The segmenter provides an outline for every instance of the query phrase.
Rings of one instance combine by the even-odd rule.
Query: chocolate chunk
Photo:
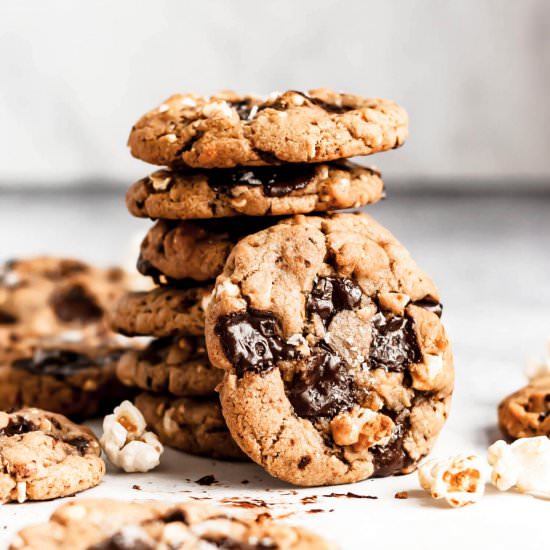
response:
[[[51,297],[50,301],[55,313],[60,320],[64,322],[78,322],[85,323],[95,321],[99,319],[103,316],[103,312],[96,302],[94,298],[87,294],[84,288],[80,285],[75,285],[54,293]]]
[[[218,482],[217,481],[214,475],[210,474],[202,477],[196,480],[196,483],[200,485],[209,486],[214,484]]]
[[[252,120],[254,117],[259,107],[249,99],[244,99],[239,101],[228,101],[229,105],[236,110],[241,120]]]
[[[0,310],[0,325],[11,325],[16,323],[17,322],[17,318],[13,315],[10,313],[3,311]]]
[[[242,377],[247,372],[253,372],[260,373],[265,372],[273,368],[277,361],[289,359],[296,357],[297,353],[293,346],[287,344],[281,334],[278,322],[271,312],[258,310],[250,308],[246,312],[230,314],[219,319],[215,327],[215,331],[221,341],[225,354],[234,366],[238,377]]]
[[[401,415],[401,417],[394,418],[397,427],[393,438],[386,446],[375,446],[370,449],[374,466],[373,477],[385,477],[394,474],[411,465],[414,461],[408,454],[404,447],[404,441],[406,433],[410,430],[410,419],[408,411]],[[395,416],[390,413],[389,416]]]
[[[294,164],[294,165],[254,167],[240,168],[228,170],[213,169],[208,171],[208,183],[215,191],[229,194],[232,188],[239,185],[246,185],[252,187],[262,187],[264,195],[271,197],[279,197],[287,195],[293,191],[305,188],[315,174],[315,166],[307,164]]]
[[[315,313],[320,316],[327,327],[336,313],[343,310],[352,310],[360,305],[362,294],[361,288],[350,279],[346,278],[330,277],[320,277],[316,279],[315,284],[307,300],[306,306],[306,310],[309,316]]]
[[[314,349],[312,356],[308,360],[307,369],[296,374],[287,391],[288,398],[292,405],[296,414],[301,417],[313,419],[323,417],[331,418],[343,410],[351,408],[356,403],[356,394],[353,378],[349,373],[346,365],[339,356],[335,354],[328,345],[324,344]]]
[[[81,435],[70,440],[66,440],[65,442],[76,448],[81,456],[84,456],[89,446],[89,440]]]
[[[306,455],[302,457],[301,458],[298,464],[298,468],[301,470],[305,469],[311,462],[311,457]]]
[[[22,416],[18,415],[13,419],[10,418],[8,425],[0,429],[0,436],[11,436],[23,434],[34,431],[38,430],[37,426]]]
[[[434,313],[439,317],[441,317],[443,309],[443,305],[439,302],[438,302],[428,297],[411,303],[414,305],[425,309]]]
[[[60,379],[67,376],[70,376],[83,370],[94,367],[102,367],[107,363],[117,360],[120,356],[123,350],[114,350],[105,356],[95,359],[85,354],[70,350],[58,349],[52,349],[44,350],[38,349],[32,357],[20,358],[13,361],[11,365],[14,368],[21,369],[36,375],[49,375]]]
[[[188,519],[184,512],[180,509],[176,509],[169,512],[162,517],[162,522],[167,523],[179,522],[181,523],[188,524]]]
[[[268,539],[264,540],[258,539],[254,539],[254,542],[243,542],[221,535],[213,535],[205,534],[200,539],[218,548],[225,550],[275,550],[280,547]]]
[[[404,370],[411,364],[419,362],[422,357],[418,344],[412,321],[407,318],[379,312],[372,320],[372,339],[368,362],[371,369],[382,368],[391,372],[399,372]]]

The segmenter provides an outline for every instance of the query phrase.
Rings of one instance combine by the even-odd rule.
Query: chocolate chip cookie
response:
[[[307,217],[297,216],[241,240],[232,251],[218,280],[207,312],[206,335],[209,356],[214,365],[226,370],[219,392],[224,416],[232,435],[244,452],[275,477],[300,485],[320,485],[352,482],[370,477],[410,472],[430,450],[447,416],[453,384],[452,352],[439,316],[441,312],[438,290],[394,236],[369,216],[359,213]]]
[[[186,221],[178,221],[160,220],[151,228],[142,242],[137,267],[143,275],[152,277],[157,283],[162,284],[190,279],[198,281],[214,280],[221,272],[229,253],[238,240],[248,234],[254,233],[277,222],[278,218],[246,217],[237,223],[233,220],[221,219]]]
[[[222,377],[222,372],[211,365],[207,356],[203,338],[197,337],[173,336],[152,341],[145,349],[128,351],[122,355],[117,367],[117,376],[122,383],[150,391],[167,393],[177,396],[191,397],[213,395],[216,387]]]
[[[47,500],[71,495],[97,485],[104,475],[105,465],[100,457],[101,451],[98,441],[88,428],[74,424],[61,415],[32,408],[19,410],[11,414],[0,412],[0,460],[2,467],[0,474],[0,502],[34,500]]]
[[[212,287],[208,286],[181,288],[166,286],[161,286],[150,291],[140,292],[131,292],[122,297],[115,306],[110,315],[110,325],[112,329],[126,336],[135,336],[139,335],[161,337],[182,334],[200,336],[204,334],[204,313],[211,295]]]
[[[305,93],[294,91],[271,95],[268,99],[225,92],[209,97],[187,94],[174,95],[158,107],[143,116],[132,128],[128,143],[132,155],[149,163],[168,166],[185,165],[196,168],[229,168],[237,166],[277,165],[283,163],[316,163],[385,151],[400,146],[406,138],[408,130],[408,119],[406,111],[390,100],[365,98],[356,95],[339,93],[326,89],[317,89]]]
[[[145,392],[137,396],[135,403],[136,407],[140,410],[151,430],[156,433],[162,443],[166,445],[189,453],[221,459],[236,460],[245,460],[245,456],[233,440],[222,415],[218,397],[194,398],[176,397]]]
[[[498,407],[498,418],[500,427],[503,433],[511,439],[545,435],[550,437],[550,376],[544,376],[534,379],[525,387],[505,398]]]
[[[375,170],[347,161],[337,161],[327,164],[303,164],[209,170],[159,170],[131,185],[126,196],[126,204],[131,214],[141,217],[172,219],[196,219],[238,216],[274,216],[360,207],[380,200],[384,195],[384,188],[380,173]]]
[[[91,418],[107,411],[124,399],[132,395],[132,391],[117,381],[115,372],[117,363],[122,353],[128,349],[110,346],[87,345],[83,343],[56,345],[40,343],[30,344],[16,345],[3,349],[0,364],[0,409],[7,410],[23,407],[36,407],[63,414],[75,419]]]
[[[47,523],[30,526],[20,531],[10,546],[10,550],[90,550],[111,549],[126,550],[205,549],[212,548],[254,550],[336,550],[336,546],[325,541],[320,537],[303,529],[277,523],[264,517],[260,522],[253,514],[236,513],[226,508],[209,506],[203,503],[191,502],[172,504],[151,501],[143,502],[125,502],[113,500],[82,499],[65,504],[56,510]]]
[[[63,339],[63,334],[68,334],[72,338],[77,332],[80,338],[105,338],[110,335],[105,322],[105,315],[112,303],[120,297],[130,287],[127,275],[120,268],[98,269],[78,260],[50,257],[38,257],[29,259],[9,261],[0,269],[0,340],[6,333],[19,339],[29,336],[42,336]]]

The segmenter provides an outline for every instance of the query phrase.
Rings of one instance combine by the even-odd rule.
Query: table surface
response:
[[[438,284],[445,307],[443,318],[455,348],[456,388],[451,415],[432,456],[466,452],[485,453],[488,445],[499,438],[496,422],[496,405],[502,397],[524,384],[522,367],[527,356],[542,356],[550,332],[550,196],[430,194],[399,194],[369,210],[410,249],[414,257]],[[214,502],[223,499],[265,501],[274,516],[290,514],[286,521],[305,525],[339,543],[344,548],[424,549],[442,545],[446,548],[515,548],[520,544],[532,548],[549,546],[544,527],[550,504],[544,500],[513,493],[499,493],[490,487],[480,503],[456,511],[425,496],[419,489],[416,475],[366,481],[349,486],[297,490],[264,474],[256,465],[217,462],[167,450],[159,469],[148,474],[130,475],[109,470],[102,485],[83,494],[81,498],[108,496],[127,499],[159,499],[176,501],[196,496]],[[133,219],[125,212],[122,193],[38,193],[34,194],[0,193],[0,259],[39,253],[70,254],[101,263],[128,262],[136,253],[136,243],[149,226],[147,221]],[[45,520],[61,501],[7,505],[0,508],[0,546],[5,545],[22,525]],[[335,498],[322,495],[351,491],[378,499]],[[205,488],[194,481],[206,474],[213,474],[219,483]],[[394,493],[405,490],[409,492],[408,500],[395,500]],[[303,497],[317,495],[315,503],[303,504]]]

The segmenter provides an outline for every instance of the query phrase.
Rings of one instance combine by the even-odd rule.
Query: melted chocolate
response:
[[[414,462],[404,448],[404,440],[406,433],[410,428],[410,419],[407,412],[406,418],[394,420],[396,422],[398,431],[397,435],[386,446],[375,446],[370,449],[373,460],[374,469],[372,477],[385,477],[399,472],[403,469],[409,466]]]
[[[352,310],[360,305],[362,294],[361,288],[350,279],[346,278],[328,277],[321,277],[316,280],[315,285],[307,299],[306,310],[309,315],[315,313],[320,316],[327,327],[336,313],[343,310]]]
[[[188,519],[184,512],[180,509],[176,509],[165,514],[161,519],[165,523],[180,522],[188,525]]]
[[[7,425],[0,429],[0,436],[11,436],[23,434],[35,431],[39,428],[34,424],[22,416],[18,415],[14,419],[10,419]]]
[[[38,349],[32,357],[16,359],[11,363],[13,368],[21,369],[35,375],[49,375],[61,379],[65,377],[70,376],[88,368],[99,367],[120,357],[122,350],[114,350],[105,356],[97,359],[93,359],[88,355],[70,350],[57,349],[43,350]]]
[[[227,170],[212,169],[208,171],[208,185],[217,192],[228,194],[234,186],[245,185],[253,187],[262,187],[264,195],[271,197],[279,197],[287,195],[296,190],[305,188],[312,178],[315,171],[315,166],[307,164],[293,164],[295,165],[250,167]]]
[[[229,105],[236,110],[241,120],[249,120],[253,119],[258,109],[258,105],[247,99],[245,99],[238,101],[228,101]]]
[[[94,298],[87,294],[84,288],[80,285],[75,285],[53,294],[50,301],[55,313],[60,320],[64,322],[79,322],[83,323],[95,321],[102,317],[103,312],[94,299]]]
[[[81,456],[84,456],[89,446],[89,441],[86,437],[79,436],[69,440],[64,441],[72,446],[76,448]]]
[[[443,309],[443,305],[439,302],[438,302],[428,297],[411,303],[414,305],[425,309],[434,313],[439,317],[441,317]]]
[[[223,550],[275,550],[280,547],[273,542],[260,540],[251,543],[249,542],[240,541],[224,536],[206,534],[200,539],[214,546]]]
[[[16,323],[17,322],[17,318],[13,315],[10,313],[3,311],[0,310],[0,325],[11,325]]]
[[[422,357],[417,341],[412,321],[405,317],[386,315],[380,312],[374,316],[372,323],[372,339],[369,356],[369,365],[371,369],[382,368],[391,372],[400,372],[406,369],[410,364],[419,362]]]
[[[277,361],[296,357],[296,352],[294,348],[286,343],[281,334],[277,320],[271,312],[253,309],[249,309],[247,312],[230,314],[218,320],[215,331],[221,340],[225,354],[234,366],[238,377],[242,377],[247,372],[261,373],[272,369]]]
[[[356,393],[353,378],[349,373],[345,362],[326,345],[316,348],[312,356],[308,359],[307,370],[297,373],[287,392],[288,398],[298,416],[305,418],[333,417],[344,409],[351,408],[356,401]]]
[[[154,550],[155,547],[145,540],[136,539],[135,537],[129,537],[122,532],[120,532],[113,535],[107,539],[99,543],[89,546],[87,550]]]

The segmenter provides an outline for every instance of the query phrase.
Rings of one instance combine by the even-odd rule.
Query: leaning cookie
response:
[[[498,407],[498,415],[499,425],[502,431],[508,438],[513,439],[546,435],[550,437],[550,376],[544,376],[532,380],[527,386],[505,398]]]
[[[120,381],[126,385],[154,392],[165,392],[175,396],[192,397],[214,395],[216,387],[223,377],[223,373],[211,365],[206,354],[203,338],[196,337],[174,336],[152,341],[145,349],[128,351],[121,356],[117,366],[117,375]]]
[[[452,352],[439,316],[441,310],[437,288],[391,233],[365,214],[337,214],[323,217],[297,216],[240,241],[230,255],[223,273],[218,279],[207,314],[206,333],[208,352],[213,364],[227,371],[219,390],[223,413],[232,435],[246,454],[276,477],[299,485],[319,485],[351,482],[371,477],[410,472],[430,450],[447,416],[453,384]]]
[[[383,99],[373,99],[321,89],[304,93],[293,91],[272,95],[267,99],[251,96],[241,96],[231,92],[220,93],[210,97],[204,97],[189,93],[174,95],[158,107],[143,116],[132,128],[128,142],[132,155],[149,163],[161,165],[185,165],[197,168],[228,168],[236,166],[276,165],[283,163],[315,163],[370,154],[398,147],[405,141],[408,130],[408,117],[403,108],[391,101]]]
[[[10,546],[10,550],[93,550],[108,549],[161,550],[182,548],[199,549],[217,548],[252,550],[336,550],[335,546],[320,537],[301,528],[280,524],[265,518],[260,521],[252,514],[236,514],[234,510],[193,502],[173,504],[152,501],[142,502],[126,502],[104,499],[84,499],[65,504],[56,510],[47,523],[32,525],[20,531]]]
[[[13,260],[0,267],[0,338],[7,333],[19,340],[28,336],[41,337],[54,337],[61,339],[78,334],[81,339],[91,340],[98,338],[102,340],[110,336],[105,320],[106,313],[112,305],[130,286],[129,278],[122,269],[116,268],[101,269],[77,260],[51,257],[37,257],[28,259]]]
[[[110,325],[112,329],[126,336],[148,336],[163,337],[178,334],[201,336],[204,332],[204,313],[211,295],[212,287],[208,286],[181,288],[166,286],[161,286],[150,291],[142,292],[130,292],[121,298],[110,313]]]
[[[38,407],[76,419],[84,419],[94,417],[111,409],[113,405],[132,395],[132,391],[119,382],[116,377],[116,366],[120,357],[128,348],[115,347],[107,345],[89,345],[82,343],[55,345],[35,342],[31,345],[16,345],[3,349],[0,360],[0,409],[11,410],[22,407]]]
[[[237,460],[246,460],[245,456],[233,440],[228,430],[221,412],[219,401],[217,397],[207,398],[178,398],[171,396],[147,393],[143,392],[135,400],[135,405],[142,413],[150,429],[155,432],[163,444],[189,453],[218,459]]]
[[[0,476],[0,502],[34,500],[47,500],[71,495],[97,485],[104,475],[105,466],[100,456],[101,452],[97,439],[88,428],[74,424],[63,416],[33,408],[19,410],[10,414],[0,411],[0,458],[2,465]]]
[[[346,161],[338,161],[327,164],[305,164],[264,167],[237,168],[228,170],[184,171],[160,170],[132,185],[126,194],[126,204],[131,214],[140,217],[179,219],[221,218],[235,216],[276,216],[359,207],[379,201],[384,195],[384,188],[380,173],[375,170]]]
[[[279,218],[271,217],[243,217],[238,222],[222,219],[183,221],[159,220],[149,231],[142,242],[137,267],[143,275],[152,277],[158,284],[162,284],[191,279],[197,281],[213,280],[219,275],[232,248],[242,237],[256,232],[276,223]]]

